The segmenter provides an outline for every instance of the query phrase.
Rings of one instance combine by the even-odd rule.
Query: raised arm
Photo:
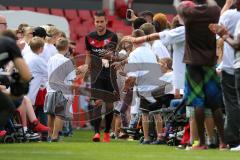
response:
[[[221,15],[226,11],[230,9],[230,8],[233,4],[233,0],[226,0],[225,4],[222,9],[221,11]]]
[[[127,39],[133,43],[137,43],[135,44],[140,43],[153,41],[159,39],[160,39],[159,33],[154,33],[149,35],[136,38],[132,37],[127,37]]]

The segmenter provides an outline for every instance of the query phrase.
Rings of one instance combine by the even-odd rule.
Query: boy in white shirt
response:
[[[47,81],[47,64],[45,60],[40,56],[43,50],[44,45],[44,41],[42,38],[38,37],[34,37],[30,42],[29,45],[31,49],[32,52],[29,52],[27,57],[25,57],[25,60],[28,65],[33,76],[33,80],[30,83],[30,89],[28,95],[28,96],[31,100],[32,104],[35,104],[35,102],[38,91],[43,84],[44,87]]]
[[[162,74],[155,55],[152,50],[150,45],[146,43],[134,44],[135,49],[136,48],[133,52],[131,52],[128,58],[128,65],[126,66],[127,74],[127,78],[125,82],[124,91],[128,92],[132,89],[134,85],[136,85],[137,93],[140,98],[140,109],[142,112],[142,120],[144,136],[144,140],[141,144],[149,144],[151,143],[149,135],[149,112],[158,108],[154,105],[156,101],[152,96],[151,92],[164,82],[159,80],[159,78]],[[161,117],[158,113],[154,118],[159,120],[158,122],[156,119],[156,127],[158,136],[156,141],[151,144],[161,144],[162,142],[161,135],[162,137],[162,124]],[[142,30],[136,30],[132,32],[134,37],[140,37],[145,35]]]
[[[43,99],[41,100],[42,102],[40,103],[45,103],[44,102],[45,93],[44,95],[38,94],[47,89],[45,88],[47,81],[47,64],[45,60],[41,57],[42,51],[43,53],[44,42],[43,38],[38,37],[34,37],[30,40],[29,45],[30,49],[31,49],[28,53],[24,55],[24,58],[29,67],[33,77],[32,81],[30,82],[30,86],[29,91],[27,95],[30,98],[31,102],[36,108],[35,107],[36,116],[39,117],[40,122],[44,124],[45,125],[47,125],[47,119],[46,114],[43,113],[43,105],[38,105],[40,102],[39,99]]]
[[[59,140],[59,133],[62,129],[64,120],[66,115],[66,107],[68,100],[66,95],[63,95],[63,92],[66,93],[66,88],[69,92],[67,92],[71,94],[70,88],[71,88],[71,82],[75,79],[76,75],[72,61],[64,56],[68,51],[69,49],[69,44],[68,40],[64,38],[59,38],[56,43],[56,47],[58,51],[58,53],[51,57],[48,62],[48,76],[47,95],[45,99],[44,107],[44,111],[48,114],[48,126],[50,129],[49,133],[48,131],[48,136],[50,137],[52,142],[58,142]]]

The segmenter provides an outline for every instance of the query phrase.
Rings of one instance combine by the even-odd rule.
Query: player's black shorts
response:
[[[95,82],[91,84],[91,88],[94,89],[102,90],[104,91],[113,92],[114,90],[113,85],[112,87],[112,83],[110,77],[106,77],[108,78],[97,78]]]

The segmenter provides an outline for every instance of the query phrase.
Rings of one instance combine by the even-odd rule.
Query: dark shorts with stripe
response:
[[[217,69],[214,67],[204,66],[186,65],[186,70],[185,91],[185,95],[187,99],[187,102],[189,106],[198,107],[202,107],[202,108],[206,107],[211,108],[216,108],[223,107],[222,93],[220,85],[220,78],[217,74],[215,69]]]

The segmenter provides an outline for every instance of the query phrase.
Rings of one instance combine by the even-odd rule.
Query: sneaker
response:
[[[0,133],[0,137],[4,137],[6,135],[7,131],[3,130],[1,130]]]
[[[210,149],[214,149],[218,148],[218,145],[216,144],[209,144],[208,147]]]
[[[194,146],[193,145],[192,150],[207,150],[208,148],[208,147],[204,145],[205,146],[201,146],[197,145],[199,146]]]
[[[117,137],[120,139],[126,139],[130,136],[128,134],[120,132],[119,136]]]
[[[151,142],[151,144],[156,145],[166,144],[164,140],[157,139],[156,141]]]
[[[110,142],[110,133],[108,133],[104,132],[103,142],[108,142],[106,143]]]
[[[178,149],[182,150],[186,149],[186,145],[179,145],[175,148]]]
[[[46,139],[47,142],[51,142],[51,137],[49,135]]]
[[[151,141],[149,140],[144,140],[139,144],[146,145],[151,144]]]
[[[57,139],[51,139],[51,142],[60,142],[60,138],[55,138]]]
[[[27,131],[25,134],[26,139],[30,140],[39,139],[40,137],[41,136],[37,133],[31,132],[32,131]]]
[[[191,145],[187,145],[185,149],[187,151],[192,150],[192,146]]]
[[[240,151],[240,145],[236,146],[238,147],[232,148],[231,147],[230,151]]]
[[[35,132],[48,132],[50,130],[49,127],[46,126],[42,124],[36,119],[37,120],[35,120],[32,122],[33,126],[32,130]]]
[[[117,136],[116,137],[114,132],[112,132],[111,131],[110,138],[114,139],[118,137]]]
[[[92,139],[94,142],[100,142],[100,134],[98,133],[96,133]]]
[[[230,146],[229,148],[229,145],[224,144],[220,144],[219,147],[219,149],[220,151],[229,150]],[[239,149],[240,149],[240,148],[239,147]]]
[[[194,144],[193,142],[192,147],[199,146],[199,141],[198,140],[194,140]]]

